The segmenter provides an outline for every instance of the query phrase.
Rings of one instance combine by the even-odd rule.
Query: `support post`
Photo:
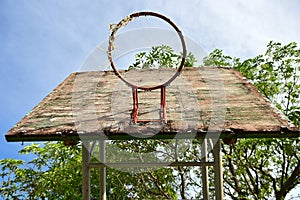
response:
[[[165,123],[167,122],[166,119],[166,88],[165,86],[161,86],[161,101],[160,105],[161,103],[160,114],[160,118],[161,122]]]
[[[203,198],[204,200],[208,200],[209,198],[209,192],[208,175],[208,168],[207,166],[203,166],[201,167],[202,175],[202,184]],[[201,158],[202,156],[201,162],[207,162],[207,139],[203,139],[203,142],[201,146]]]
[[[100,174],[99,180],[100,198],[100,200],[106,200],[106,166],[105,168],[104,166],[99,168],[99,176]],[[105,146],[105,140],[99,140],[99,160],[101,163],[105,163],[106,159]]]
[[[215,190],[216,200],[223,200],[224,196],[223,191],[223,181],[222,164],[221,146],[220,138],[216,142],[214,147],[213,150],[215,162],[214,168],[215,176]]]
[[[88,141],[82,141],[82,192],[83,200],[90,200],[90,169],[89,165],[90,161],[90,142]]]
[[[132,118],[133,123],[137,123],[138,119],[138,108],[139,110],[138,105],[139,107],[138,100],[138,93],[137,88],[132,87],[133,101],[133,108],[131,116]]]

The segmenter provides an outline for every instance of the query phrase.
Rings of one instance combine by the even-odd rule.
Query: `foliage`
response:
[[[223,50],[217,49],[216,49],[212,51],[208,56],[203,58],[203,65],[205,66],[209,66],[226,67],[230,67],[235,66],[236,63],[239,63],[240,58],[232,58],[232,57],[227,55],[223,55]]]
[[[111,168],[108,171],[107,179],[109,180],[107,187],[108,189],[107,194],[109,199],[177,199],[176,191],[174,191],[175,186],[174,183],[174,177],[170,175],[172,175],[170,168],[162,168],[158,170],[154,171],[149,170],[149,171],[138,173],[134,173],[119,171],[115,169]]]
[[[287,194],[300,183],[300,173],[299,151],[300,149],[299,144],[299,140],[283,139],[243,139],[233,146],[227,146],[223,145],[222,151],[223,151],[225,160],[224,165],[225,191],[227,195],[231,197],[231,199],[266,199],[275,198],[279,200],[284,199]]]
[[[24,160],[8,159],[0,160],[1,169],[0,196],[5,199],[80,199],[82,198],[81,183],[82,176],[81,173],[81,165],[82,161],[80,144],[75,146],[66,146],[61,142],[47,142],[42,146],[39,144],[32,144],[23,148],[19,153],[22,154],[31,154],[34,158],[26,163]],[[174,182],[174,178],[169,168],[162,168],[155,171],[148,171],[141,173],[122,172],[112,168],[107,168],[107,195],[109,199],[130,199],[134,198],[145,199],[177,199],[176,194]],[[93,199],[99,199],[98,184],[98,180],[99,174],[98,170],[91,170],[92,181],[91,184],[91,195]]]
[[[176,140],[131,140],[127,141],[114,141],[113,143],[119,148],[117,153],[110,149],[108,157],[113,161],[122,162],[134,161],[138,162],[142,161],[149,162],[169,162],[171,163],[175,161],[188,161],[192,159],[200,161],[198,160],[201,158],[199,149],[193,152],[189,150],[192,149],[190,139],[188,142]],[[137,180],[143,180],[139,185],[143,185],[152,196],[145,196],[144,199],[178,199],[178,196],[183,199],[194,199],[196,195],[202,196],[199,192],[199,180],[197,181],[189,175],[193,172],[193,168],[181,167],[173,168],[175,167],[169,167],[165,168],[151,168],[143,169],[143,173],[134,174],[131,176],[141,177]],[[135,153],[138,154],[130,157],[124,156],[122,149],[131,154]],[[158,178],[154,178],[155,174],[159,174]],[[196,193],[192,193],[191,191],[197,191]],[[157,190],[156,194],[152,192]],[[190,185],[190,187],[186,186]]]
[[[172,48],[168,46],[164,45],[160,45],[162,46],[156,46],[152,47],[150,51],[148,53],[146,52],[141,52],[135,55],[135,61],[131,66],[130,64],[129,69],[139,69],[160,68],[177,68],[179,65],[181,61],[182,57],[182,53],[178,54],[176,54]],[[184,66],[187,67],[192,67],[197,61],[194,55],[190,52],[189,52],[186,57],[186,58]]]
[[[203,60],[205,66],[215,66],[232,67],[239,71],[258,88],[258,90],[292,121],[296,126],[300,126],[299,118],[300,114],[300,65],[300,49],[297,48],[297,44],[294,42],[284,45],[271,41],[267,46],[266,54],[262,55],[259,55],[253,58],[247,59],[240,63],[240,59],[224,55],[222,50],[217,49],[211,52],[207,58],[206,56]]]
[[[25,147],[18,153],[23,154],[31,154],[35,157],[27,162],[22,160],[6,159],[0,161],[2,168],[1,179],[2,177],[1,186],[1,194],[4,199],[41,199],[45,198],[50,199],[81,199],[81,181],[80,160],[80,149],[78,146],[70,147],[65,146],[60,143],[53,143],[47,142],[43,147],[38,144],[33,144]],[[68,189],[66,191],[66,185]]]
[[[300,53],[300,49],[297,49],[297,44],[294,42],[284,45],[280,43],[275,43],[271,41],[268,45],[266,53],[244,61],[244,62],[236,66],[237,70],[241,71],[243,75],[250,79],[262,94],[268,99],[292,121],[295,125],[300,126],[299,116],[300,116]]]
[[[226,194],[232,199],[268,199],[272,197],[279,200],[284,199],[288,192],[300,184],[300,149],[299,138],[293,139],[247,139],[241,140],[233,146],[229,146],[223,145],[224,161],[225,168],[224,173]],[[300,86],[300,50],[295,42],[284,45],[277,43],[271,41],[267,46],[266,53],[246,60],[241,63],[239,59],[224,55],[221,50],[215,49],[209,56],[204,59],[204,64],[208,65],[230,67],[234,68],[241,72],[244,76],[256,86],[260,92],[284,114],[288,117],[291,122],[299,127],[300,125],[300,100],[299,96]]]

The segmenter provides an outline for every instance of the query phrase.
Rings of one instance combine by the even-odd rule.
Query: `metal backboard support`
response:
[[[161,162],[135,163],[126,162],[114,163],[105,163],[105,140],[100,140],[96,142],[94,141],[82,141],[82,182],[83,200],[91,200],[91,191],[90,187],[91,179],[90,168],[99,168],[100,172],[99,183],[99,194],[101,200],[106,200],[106,169],[109,165],[109,167],[123,168],[138,167],[144,168],[149,167],[163,167],[167,165]],[[210,191],[209,186],[208,167],[213,167],[214,173],[214,181],[213,179],[216,200],[223,200],[223,186],[222,163],[221,148],[220,139],[216,140],[213,150],[212,148],[213,157],[213,161],[208,161],[207,158],[208,147],[207,143],[208,143],[207,139],[204,139],[201,147],[202,151],[201,153],[203,158],[200,162],[177,162],[169,163],[167,167],[173,167],[184,166],[193,167],[200,166],[202,171],[202,185],[203,199],[208,200]],[[100,145],[99,146],[99,162],[91,162],[91,157],[96,144]]]

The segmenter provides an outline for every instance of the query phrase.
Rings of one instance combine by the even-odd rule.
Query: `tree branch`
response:
[[[232,178],[234,182],[235,186],[235,187],[232,188],[235,189],[238,194],[241,190],[238,179],[237,178],[236,172],[234,171],[236,171],[232,163],[232,159],[229,157],[232,155],[232,149],[235,147],[231,146],[230,145],[230,150],[229,154],[227,152],[225,149],[224,145],[222,143],[222,151],[225,155],[226,159],[227,157],[229,170],[232,175]],[[228,155],[231,155],[229,156],[226,157],[227,154]]]
[[[281,199],[286,196],[289,191],[293,189],[296,185],[300,183],[300,163],[299,161],[297,165],[294,169],[290,177],[285,181],[280,190],[276,192],[276,199]]]
[[[170,199],[169,194],[168,196],[168,192],[167,194],[163,189],[163,188],[159,183],[158,179],[154,176],[152,172],[148,172],[148,173],[154,182],[156,186],[161,193],[166,199]]]
[[[147,167],[148,172],[147,172],[150,176],[154,182],[155,185],[161,193],[166,199],[170,199],[169,194],[164,191],[162,186],[160,185],[158,180],[148,168]],[[142,157],[141,154],[138,154],[139,158],[142,162],[144,162]]]
[[[185,182],[184,171],[180,165],[178,168],[178,169],[181,181],[180,188],[180,194],[182,199],[187,199],[185,195]]]
[[[272,184],[275,194],[277,193],[276,180],[272,175],[266,172],[262,169],[262,167],[261,165],[258,169],[262,174],[270,178],[272,182]]]

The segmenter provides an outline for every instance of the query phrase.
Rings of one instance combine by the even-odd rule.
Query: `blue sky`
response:
[[[1,93],[0,108],[0,159],[9,157],[20,158],[17,152],[22,147],[20,143],[7,143],[4,138],[4,134],[72,72],[79,70],[81,65],[90,52],[100,43],[108,38],[110,23],[116,23],[125,16],[137,11],[154,11],[164,14],[178,25],[184,34],[198,43],[208,52],[216,48],[223,49],[225,54],[243,58],[253,57],[265,51],[267,43],[272,40],[284,43],[295,41],[300,45],[300,1],[294,0],[283,1],[277,0],[269,1],[263,0],[245,1],[189,0],[185,1],[145,0],[116,1],[84,0],[0,0],[0,7],[0,89]]]

